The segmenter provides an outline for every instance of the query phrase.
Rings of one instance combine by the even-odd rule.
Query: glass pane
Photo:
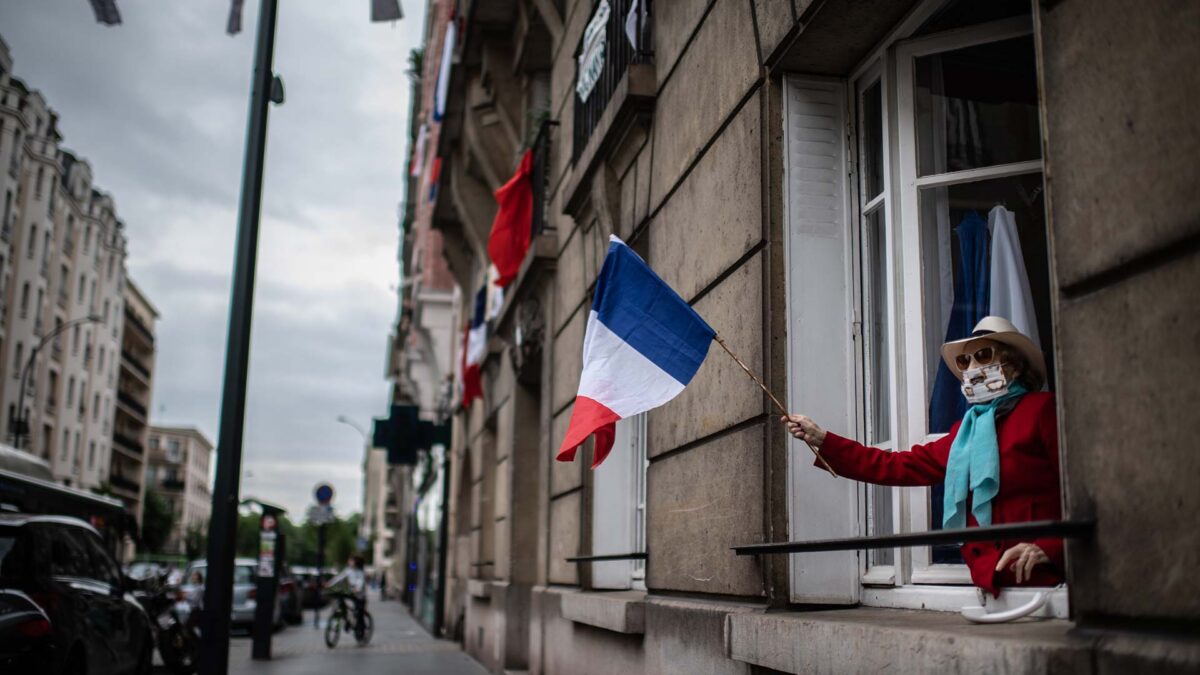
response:
[[[862,132],[860,158],[862,174],[863,205],[882,192],[884,183],[883,172],[883,125],[881,83],[877,81],[862,93],[860,115]]]
[[[884,247],[886,243],[885,222],[882,208],[877,208],[864,218],[864,253],[865,331],[865,342],[867,346],[868,436],[868,444],[882,444],[891,440],[889,371],[890,365],[888,337],[889,309],[887,301],[887,267]]]
[[[893,488],[889,486],[869,485],[868,522],[868,535],[881,535],[892,534],[894,530],[893,526],[894,520],[893,513],[892,494]],[[869,552],[869,565],[894,565],[894,549],[876,549]]]
[[[863,218],[864,314],[864,342],[866,349],[867,429],[868,445],[885,445],[892,442],[890,384],[890,345],[888,341],[888,328],[890,316],[887,294],[888,283],[884,210],[880,206]],[[869,486],[868,491],[867,518],[867,532],[872,535],[887,534],[893,532],[892,488],[885,486]],[[869,560],[871,565],[893,565],[894,550],[871,550]]]
[[[1043,347],[1053,389],[1053,351],[1050,317],[1050,288],[1042,173],[1022,175],[920,190],[927,381],[928,433],[945,433],[965,413],[967,405],[960,392],[958,378],[941,362],[940,347],[944,342],[966,337],[980,318],[991,313],[1005,315]],[[991,305],[991,284],[1003,283],[1007,289],[1028,287],[1034,312],[1030,315],[1014,316]],[[930,492],[930,528],[941,529],[942,493],[940,484]],[[993,234],[1001,227],[1015,233],[1016,246],[998,251],[992,247]],[[956,546],[934,548],[934,563],[961,562]],[[993,261],[1004,260],[992,275]]]
[[[1026,36],[917,58],[915,62],[915,97],[919,172],[921,176],[1040,159],[1041,151],[1035,54],[1032,36]]]

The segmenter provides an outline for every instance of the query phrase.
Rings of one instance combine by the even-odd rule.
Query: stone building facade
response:
[[[59,482],[88,490],[107,486],[140,521],[142,506],[144,449],[116,441],[115,426],[118,422],[118,365],[122,360],[126,291],[126,235],[112,198],[95,187],[89,163],[63,147],[57,115],[40,93],[13,75],[13,60],[6,45],[0,40],[0,178],[3,213],[0,225],[0,331],[0,426],[5,432],[4,440],[46,458]]]
[[[146,486],[155,490],[162,496],[176,516],[163,551],[181,554],[185,553],[186,537],[191,530],[207,533],[211,512],[210,468],[213,452],[213,445],[200,431],[191,427],[176,427],[154,426],[148,429],[149,460],[146,471]]]
[[[1200,81],[1200,8],[1188,2],[885,0],[555,0],[430,1],[418,123],[428,127],[410,190],[415,227],[435,230],[456,287],[454,328],[446,345],[459,368],[464,323],[488,278],[487,238],[496,208],[492,193],[510,177],[526,147],[535,151],[534,243],[490,324],[481,401],[453,408],[443,620],[447,632],[493,672],[573,673],[962,672],[1186,672],[1200,666],[1200,589],[1192,573],[1200,500],[1190,480],[1200,467],[1191,449],[1200,321],[1188,294],[1200,286],[1200,217],[1186,197],[1199,181],[1200,130],[1192,103]],[[1049,592],[1039,621],[993,626],[970,625],[956,612],[979,601],[955,550],[932,545],[785,555],[735,555],[743,545],[925,532],[940,526],[939,499],[931,488],[875,488],[833,478],[813,468],[809,450],[786,436],[769,399],[715,345],[691,385],[670,404],[618,425],[615,451],[593,472],[589,444],[574,464],[552,461],[573,410],[590,295],[611,234],[628,242],[793,409],[839,433],[897,451],[934,437],[939,355],[962,271],[958,225],[972,218],[1012,218],[1032,303],[1025,321],[1046,352],[1057,402],[1064,517],[1092,529],[1067,542],[1067,585]],[[1025,604],[1031,591],[1007,591],[998,606]]]

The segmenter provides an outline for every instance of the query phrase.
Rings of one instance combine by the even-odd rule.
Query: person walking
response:
[[[380,594],[380,598],[381,602],[387,599],[387,570],[385,569],[381,571],[379,581]]]

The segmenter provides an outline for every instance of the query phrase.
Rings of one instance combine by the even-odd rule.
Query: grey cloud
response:
[[[64,144],[91,163],[98,187],[112,193],[129,232],[132,275],[160,310],[154,408],[158,422],[196,425],[216,440],[232,259],[195,259],[231,251],[240,182],[256,8],[247,2],[243,34],[231,38],[224,33],[227,2],[123,2],[121,27],[98,27],[83,0],[0,2],[0,33],[13,51],[16,74],[41,91],[59,115]],[[408,82],[404,74],[408,51],[418,44],[424,17],[412,14],[394,27],[367,23],[366,1],[282,3],[274,67],[285,78],[288,101],[271,112],[262,216],[314,233],[359,228],[395,228],[396,205],[402,192]],[[383,291],[396,275],[337,288],[302,289],[259,271],[245,439],[245,466],[254,473],[246,488],[299,512],[309,499],[310,486],[322,477],[336,477],[341,511],[358,508],[361,438],[333,418],[343,413],[362,423],[386,410],[386,386],[382,380],[385,340],[396,302]],[[263,247],[277,244],[269,238],[288,235],[287,229],[264,227]],[[396,95],[385,108],[374,108],[382,93]]]

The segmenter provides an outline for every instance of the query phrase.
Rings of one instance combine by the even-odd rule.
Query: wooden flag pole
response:
[[[769,397],[781,414],[786,417],[790,414],[779,400],[760,379],[737,355],[733,353],[719,334],[714,334],[714,339],[735,361]],[[827,471],[835,477],[840,477],[836,472],[827,462],[816,447],[806,440],[805,442],[814,455]]]

